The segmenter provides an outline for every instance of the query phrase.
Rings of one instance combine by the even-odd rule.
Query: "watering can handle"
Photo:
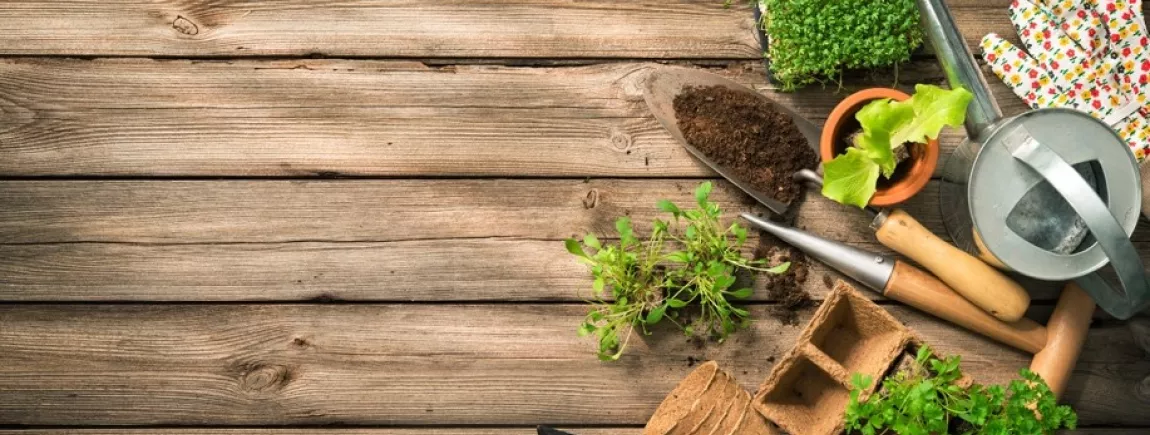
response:
[[[972,103],[968,105],[965,121],[965,126],[970,140],[982,139],[982,135],[990,130],[990,126],[1002,118],[1002,113],[975,61],[973,55],[959,31],[951,14],[943,0],[918,0],[922,24],[932,47],[952,87],[963,87],[972,93],[974,97]]]
[[[1025,128],[1021,128],[1007,136],[1004,144],[1015,158],[1036,172],[1054,187],[1081,218],[1106,254],[1118,276],[1122,288],[1121,292],[1115,290],[1095,272],[1076,279],[1077,283],[1095,298],[1100,306],[1107,307],[1110,314],[1122,319],[1128,318],[1145,307],[1134,306],[1133,301],[1145,300],[1150,288],[1140,257],[1121,224],[1094,190],[1078,173],[1075,169],[1053,150],[1034,139]]]

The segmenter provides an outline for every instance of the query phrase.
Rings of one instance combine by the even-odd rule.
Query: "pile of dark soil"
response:
[[[741,180],[746,182],[755,189],[784,203],[790,203],[802,194],[802,186],[791,179],[792,173],[805,168],[814,168],[818,162],[818,157],[789,115],[776,109],[769,103],[753,96],[720,86],[705,87],[688,87],[676,97],[673,104],[680,129],[689,143],[719,165],[729,169]]]
[[[791,265],[787,273],[776,275],[763,274],[762,278],[767,279],[766,288],[769,298],[779,304],[778,308],[769,312],[784,324],[789,325],[798,325],[798,319],[797,310],[814,305],[810,295],[803,287],[808,277],[809,271],[809,260],[803,252],[785,243],[769,233],[761,232],[759,242],[754,254],[755,258],[767,258],[771,267],[790,261]]]

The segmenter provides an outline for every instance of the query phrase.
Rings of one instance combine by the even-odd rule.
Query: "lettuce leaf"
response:
[[[936,139],[944,126],[960,127],[965,120],[966,108],[974,97],[970,92],[962,88],[947,90],[935,86],[917,84],[915,94],[911,99],[906,100],[913,108],[914,115],[911,120],[898,128],[891,136],[891,144],[916,143],[925,143],[929,139]]]
[[[862,134],[855,137],[853,146],[831,161],[824,164],[824,195],[841,203],[864,207],[875,192],[879,174],[889,178],[894,174],[897,164],[894,151],[906,143],[925,143],[931,139],[936,139],[944,126],[959,127],[965,120],[966,108],[974,97],[970,92],[961,88],[946,90],[936,86],[919,84],[911,98],[901,102],[885,99],[870,102],[855,115],[862,128]]]
[[[823,195],[842,204],[852,205],[862,208],[866,206],[875,192],[880,171],[880,166],[863,151],[858,148],[850,147],[845,154],[840,155],[828,162],[824,163],[824,183],[822,191]]]
[[[869,103],[856,113],[856,118],[862,127],[863,131],[861,135],[856,136],[854,145],[861,150],[882,169],[882,174],[888,178],[892,176],[896,168],[897,163],[893,150],[899,144],[892,143],[892,135],[894,131],[911,122],[915,114],[913,107],[909,104],[894,101],[890,99],[882,99]]]

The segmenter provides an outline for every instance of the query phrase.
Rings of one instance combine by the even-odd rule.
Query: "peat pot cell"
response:
[[[878,374],[885,371],[892,359],[906,343],[906,335],[905,328],[876,305],[864,300],[848,296],[840,299],[826,318],[826,321],[816,326],[811,335],[811,342],[826,354],[840,364],[850,373]]]
[[[822,434],[835,432],[842,421],[842,410],[846,408],[849,397],[848,390],[810,361],[800,357],[780,377],[774,389],[767,393],[763,400],[764,410],[770,409],[766,416],[788,431],[799,433]]]

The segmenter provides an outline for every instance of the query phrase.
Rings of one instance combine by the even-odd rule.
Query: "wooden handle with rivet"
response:
[[[1022,318],[1030,302],[1029,295],[1020,285],[989,265],[937,237],[904,211],[895,209],[887,212],[886,217],[878,223],[876,236],[882,244],[917,262],[936,276],[963,297],[1000,320],[1011,323]]]
[[[1047,329],[1032,320],[1025,318],[1009,323],[1004,322],[992,316],[955,292],[935,277],[915,267],[901,261],[896,261],[893,272],[883,291],[883,295],[997,341],[1032,354],[1041,351],[1047,343]]]
[[[1065,286],[1054,311],[1047,325],[1048,342],[1044,349],[1036,354],[1031,363],[1030,370],[1039,375],[1048,385],[1056,397],[1060,397],[1065,390],[1074,367],[1082,349],[1095,309],[1095,303],[1090,296],[1075,283],[1070,283]]]

